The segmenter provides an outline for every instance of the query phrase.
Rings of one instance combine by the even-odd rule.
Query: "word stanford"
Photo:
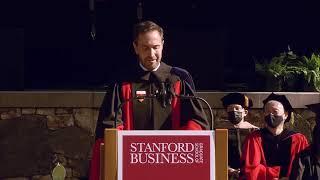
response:
[[[145,164],[186,164],[199,163],[203,163],[203,149],[204,143],[143,143],[135,142],[130,144],[129,152],[130,156],[130,164],[138,164],[136,163]]]

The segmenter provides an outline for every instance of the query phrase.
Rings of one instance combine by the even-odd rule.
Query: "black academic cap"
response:
[[[228,105],[233,104],[238,104],[242,106],[243,108],[247,109],[253,106],[253,104],[252,100],[248,98],[248,97],[243,94],[239,93],[230,93],[228,94],[221,99],[222,102],[224,107],[226,108]]]
[[[314,128],[312,132],[313,142],[315,145],[315,143],[319,143],[320,137],[320,103],[315,103],[317,104],[312,104],[306,105],[310,110],[316,114],[316,126],[315,124]]]
[[[313,112],[316,114],[316,123],[319,127],[320,125],[320,103],[315,103],[317,104],[310,104],[305,106],[307,107]]]
[[[289,101],[285,95],[280,95],[273,93],[272,93],[264,100],[263,101],[264,107],[266,104],[266,103],[272,100],[280,102],[283,106],[285,111],[288,112],[288,116],[286,120],[287,123],[291,118],[291,114],[293,111],[293,109]]]

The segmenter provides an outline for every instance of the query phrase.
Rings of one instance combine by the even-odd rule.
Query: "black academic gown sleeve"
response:
[[[115,120],[115,114],[118,110],[118,115],[117,120],[118,118],[117,124],[120,123],[121,119],[122,110],[118,108],[121,103],[120,87],[119,85],[115,83],[116,84],[111,85],[109,89],[108,89],[100,107],[99,112],[98,119],[96,125],[96,139],[103,138],[104,134],[104,129],[107,128],[112,128],[116,126],[114,126]]]

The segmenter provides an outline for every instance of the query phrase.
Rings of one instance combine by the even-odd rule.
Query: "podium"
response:
[[[120,173],[121,177],[118,177],[118,171],[122,173],[122,169],[118,169],[119,163],[127,162],[129,161],[123,161],[122,154],[127,151],[125,148],[131,147],[134,151],[135,150],[142,145],[146,145],[148,143],[141,143],[137,146],[122,146],[124,139],[120,136],[118,136],[118,130],[114,129],[105,129],[104,144],[101,144],[100,149],[100,180],[116,180],[121,179],[125,180]],[[210,180],[214,179],[219,180],[228,180],[228,129],[217,129],[213,131],[203,131],[200,133],[208,134],[212,134],[213,143],[204,143],[210,145],[210,152],[206,154],[210,155],[209,161],[215,161],[210,163]],[[180,162],[187,162],[189,158],[190,162],[200,161],[199,159],[195,159],[192,153],[200,151],[197,145],[202,143],[197,143],[197,139],[191,137],[190,141],[181,141],[187,143],[177,143],[178,145],[171,143],[158,143],[162,145],[166,144],[168,146],[163,146],[162,149],[174,150],[179,153],[166,153],[170,155],[176,155],[170,160],[175,161],[174,167],[179,166],[179,156],[180,158]],[[175,131],[181,136],[177,139],[188,138],[183,134],[189,134],[194,135],[198,133],[188,130],[185,131]],[[191,169],[189,170],[184,171],[190,176],[194,168],[191,168],[184,164],[181,164],[182,167]],[[138,136],[142,133],[138,131],[128,131],[129,134]],[[152,151],[151,146],[147,146],[140,152]],[[165,137],[173,137],[171,136],[165,136],[167,131],[158,131],[158,134],[154,133],[157,137],[160,132]],[[146,170],[141,171],[147,173],[151,171],[145,163],[142,167],[147,167]],[[174,173],[181,168],[168,168]],[[160,165],[159,171],[163,166],[159,159],[157,161]],[[155,163],[154,156],[148,160]],[[136,168],[130,171],[133,172],[140,170],[140,168]],[[184,156],[186,153],[190,152],[190,157]],[[200,169],[198,166],[198,170],[202,170],[202,164],[200,164]],[[169,173],[167,168],[164,173]],[[127,167],[126,164],[120,167]],[[160,146],[156,148],[160,151]],[[131,161],[131,162],[135,163],[138,161]],[[132,153],[129,155],[137,155]],[[179,152],[178,146],[181,150]],[[123,134],[123,131],[119,132]],[[146,135],[141,137],[147,137]],[[120,162],[117,162],[119,158]],[[179,177],[174,179],[180,179]],[[192,140],[196,143],[191,142]],[[199,136],[201,141],[201,136]],[[195,170],[195,172],[200,173]]]

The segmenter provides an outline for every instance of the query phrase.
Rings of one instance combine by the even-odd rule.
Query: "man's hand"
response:
[[[228,167],[228,172],[229,178],[230,176],[235,178],[239,178],[240,169],[235,169]]]

